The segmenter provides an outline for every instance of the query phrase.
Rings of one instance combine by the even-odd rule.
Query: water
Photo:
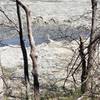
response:
[[[79,16],[86,12],[91,8],[90,5],[90,0],[56,0],[27,0],[23,0],[26,5],[28,5],[32,12],[32,21],[34,22],[33,25],[32,30],[33,28],[33,34],[37,45],[38,44],[42,43],[46,41],[47,41],[47,34],[50,34],[50,37],[53,39],[58,37],[62,35],[60,34],[68,35],[72,35],[70,34],[74,33],[74,37],[78,37],[79,31],[75,31],[76,30],[72,25],[72,28],[68,29],[68,25],[65,24],[69,22],[63,22],[66,21],[72,18],[78,17]],[[14,28],[10,27],[1,27],[0,25],[0,40],[2,41],[6,41],[3,43],[8,44],[19,44],[18,34]],[[5,12],[9,17],[11,19],[17,24],[17,20],[16,7],[14,2],[7,0],[0,0],[0,5]],[[0,24],[5,23],[9,23],[6,18],[1,12],[0,14]],[[22,15],[23,23],[26,24],[25,19],[25,14],[23,10],[22,11]],[[49,20],[53,18],[54,20],[55,18],[56,23],[52,21]],[[27,30],[25,30],[24,32],[25,36],[27,34]],[[41,16],[40,17],[44,18],[42,19],[37,17]],[[75,32],[73,32],[74,29]],[[25,27],[24,29],[26,29]],[[86,31],[85,33],[87,33]],[[40,22],[37,22],[38,21]],[[27,39],[26,40],[27,42]]]

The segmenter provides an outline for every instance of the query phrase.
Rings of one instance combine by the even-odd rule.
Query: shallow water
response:
[[[77,17],[88,11],[91,7],[90,8],[90,4],[89,0],[56,0],[25,0],[21,0],[29,6],[32,12],[32,20],[34,23],[34,18],[39,17],[39,16],[43,18],[44,19],[39,18],[36,20],[39,20],[39,25],[33,25],[33,31],[36,43],[37,44],[43,43],[44,42],[48,40],[47,35],[48,34],[50,34],[50,36],[52,39],[58,35],[58,38],[60,34],[61,36],[61,32],[65,34],[70,35],[73,33],[75,33],[75,35],[73,36],[77,37],[80,32],[74,29],[74,27],[69,29],[68,30],[68,26],[64,23],[64,19],[65,21],[75,17]],[[0,40],[4,40],[7,44],[19,44],[18,36],[17,32],[12,28],[6,27],[1,27],[0,25]],[[14,2],[7,0],[0,0],[0,6],[5,12],[9,17],[10,18],[16,23],[17,23],[17,20],[16,7]],[[8,23],[7,19],[5,17],[1,12],[0,15],[0,24],[4,23]],[[47,22],[48,24],[48,20],[49,20],[53,18],[57,23],[55,24],[54,22],[50,21],[50,25],[45,25],[42,23]],[[25,16],[24,18],[25,12],[24,14],[22,10],[22,16],[24,24],[25,24]],[[25,35],[27,32],[27,30],[25,30],[24,33]],[[86,32],[85,32],[83,33],[88,33]],[[17,38],[16,35],[17,34]]]

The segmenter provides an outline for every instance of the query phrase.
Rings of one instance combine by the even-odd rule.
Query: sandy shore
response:
[[[67,44],[67,48],[66,45],[64,48],[64,44],[62,42],[58,41],[59,42],[55,41],[50,42],[49,44],[45,43],[43,43],[39,45],[36,46],[38,55],[39,56],[38,61],[39,64],[45,68],[47,68],[51,66],[52,67],[57,63],[59,63],[59,60],[62,59],[63,59],[71,55],[72,51],[70,49],[71,45]],[[22,65],[23,63],[22,64],[23,60],[22,53],[20,48],[21,47],[17,45],[13,46],[15,45],[10,45],[8,46],[0,47],[0,53],[1,65],[9,68],[10,67],[14,67],[18,65]],[[30,49],[28,46],[27,49],[28,54],[29,56]],[[29,60],[29,65],[31,62],[30,57],[28,56]],[[49,61],[51,62],[47,62],[47,60]]]

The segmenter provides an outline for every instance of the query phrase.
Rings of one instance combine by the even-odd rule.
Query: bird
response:
[[[47,43],[53,43],[55,41],[51,39],[49,34],[47,34]]]

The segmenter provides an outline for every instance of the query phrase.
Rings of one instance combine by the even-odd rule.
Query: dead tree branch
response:
[[[17,13],[18,17],[19,27],[19,34],[21,47],[22,52],[24,61],[24,73],[25,81],[29,81],[28,67],[28,61],[27,52],[25,46],[25,44],[23,38],[22,26],[21,17],[20,8],[18,3],[17,0],[16,1]]]
[[[19,7],[19,5],[25,10],[26,14],[27,24],[28,36],[31,50],[30,51],[30,56],[32,61],[33,69],[32,73],[34,80],[34,99],[36,100],[40,100],[39,91],[39,83],[38,78],[37,65],[37,56],[35,46],[35,44],[32,33],[32,27],[31,22],[32,24],[31,20],[31,16],[30,13],[31,13],[28,9],[20,0],[16,0],[16,1],[18,5]]]
[[[86,87],[86,83],[84,82],[86,79],[86,71],[87,73],[86,64],[86,60],[84,51],[84,47],[83,42],[81,36],[80,39],[80,47],[78,48],[80,48],[79,52],[80,54],[82,65],[82,69],[81,82],[81,91],[83,94],[86,90],[85,85]]]
[[[9,22],[13,24],[15,29],[16,29],[17,32],[19,32],[17,25],[13,22],[3,10],[3,9],[0,8],[0,12],[2,12]]]
[[[95,37],[95,33],[96,23],[96,18],[97,4],[97,0],[91,0],[92,10],[92,14],[91,27],[90,41],[89,45],[90,44],[89,48],[88,49],[88,55],[87,68],[87,75],[86,79],[89,75],[90,77],[92,73],[91,72],[91,68],[94,67],[94,62],[92,58],[96,55],[95,54],[97,42],[94,42],[91,46],[91,44]],[[89,83],[90,79],[89,79],[85,82],[86,86],[85,86],[87,91],[88,91],[90,87],[89,85],[90,81]],[[85,92],[86,92],[86,91],[85,90]]]

